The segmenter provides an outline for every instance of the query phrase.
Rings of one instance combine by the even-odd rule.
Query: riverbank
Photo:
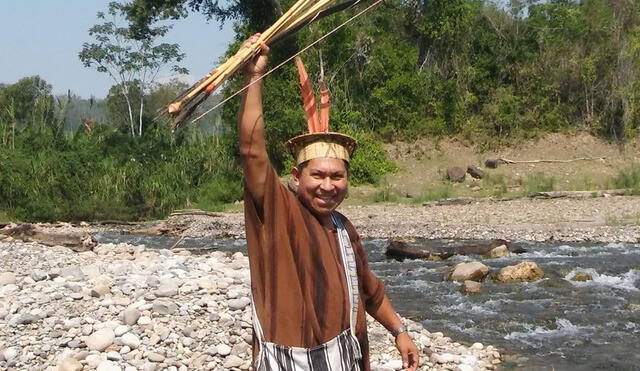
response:
[[[342,206],[339,210],[349,218],[363,238],[379,238],[408,237],[438,239],[501,239],[517,241],[616,242],[640,243],[640,196],[613,196],[606,197],[579,199],[534,199],[524,198],[508,200],[479,199],[470,203],[453,205],[439,205],[435,203],[426,206],[399,204],[377,204],[360,206],[352,205]],[[187,237],[221,237],[244,238],[244,218],[242,213],[216,213],[212,216],[194,215],[172,216],[161,224],[167,228],[179,230],[181,235]]]
[[[76,253],[65,247],[46,247],[37,243],[0,242],[0,368],[11,370],[138,370],[249,370],[251,355],[251,312],[249,302],[249,275],[247,258],[240,253],[213,252],[200,255],[185,251],[156,250],[124,244],[100,244],[92,251]],[[431,333],[418,324],[407,319],[411,333],[422,351],[423,369],[489,370],[501,362],[496,348],[478,343],[467,346],[455,342],[441,333]],[[392,370],[400,368],[399,356],[387,331],[371,321],[370,337],[373,370]]]

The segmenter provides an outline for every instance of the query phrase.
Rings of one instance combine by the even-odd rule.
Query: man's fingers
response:
[[[417,353],[411,352],[409,352],[409,360],[410,358],[409,364],[408,366],[410,371],[414,371],[417,369],[418,365],[418,360]]]
[[[401,356],[403,364],[403,368],[406,369],[409,367],[409,354],[406,350],[402,350],[401,352]]]

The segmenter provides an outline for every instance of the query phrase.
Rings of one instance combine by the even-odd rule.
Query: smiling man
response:
[[[257,81],[244,92],[239,115],[239,142],[245,178],[245,223],[251,272],[254,333],[254,366],[256,370],[370,370],[365,311],[395,335],[396,343],[406,369],[417,369],[419,352],[385,294],[384,284],[371,272],[358,234],[347,218],[335,211],[347,195],[349,175],[349,162],[356,145],[355,140],[347,135],[322,131],[298,136],[288,141],[287,149],[294,157],[296,165],[291,171],[297,190],[295,194],[282,185],[269,161],[266,149],[262,103],[262,81]],[[249,84],[262,78],[266,67],[268,48],[263,45],[261,54],[245,67],[245,83]],[[257,42],[257,36],[253,36],[246,43]]]

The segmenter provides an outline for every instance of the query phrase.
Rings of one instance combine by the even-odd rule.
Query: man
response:
[[[261,89],[261,79],[266,69],[268,48],[261,44],[261,53],[245,67],[245,84],[252,84],[244,93],[239,114],[239,142],[245,178],[245,219],[252,283],[252,302],[254,317],[254,365],[257,370],[317,369],[346,370],[370,370],[365,310],[393,334],[405,368],[411,370],[417,369],[419,352],[385,294],[384,285],[370,270],[357,232],[346,218],[335,211],[347,194],[349,172],[348,162],[356,143],[351,137],[337,133],[312,133],[291,139],[287,146],[297,160],[291,174],[298,190],[295,195],[282,185],[269,161],[265,145]],[[254,35],[246,43],[256,43],[259,35]]]

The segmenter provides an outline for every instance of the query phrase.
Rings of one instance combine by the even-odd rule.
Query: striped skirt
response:
[[[350,329],[347,329],[328,342],[313,348],[305,348],[289,347],[268,342],[261,343],[261,347],[256,362],[256,371],[263,371],[361,371],[360,362],[362,357],[358,341],[352,334]]]

